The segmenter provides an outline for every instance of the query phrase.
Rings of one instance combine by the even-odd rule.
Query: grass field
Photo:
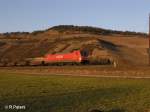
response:
[[[4,106],[9,105],[25,105],[27,109],[23,110],[16,110],[18,112],[90,112],[90,110],[95,109],[101,110],[105,112],[150,112],[150,79],[132,79],[110,78],[98,78],[82,77],[64,76],[60,76],[36,75],[38,76],[32,75],[20,74],[14,73],[0,72],[0,112],[11,112],[16,111],[12,110],[4,109]]]

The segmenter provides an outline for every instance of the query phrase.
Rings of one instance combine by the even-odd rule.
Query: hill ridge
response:
[[[126,31],[122,31],[107,29],[102,28],[98,27],[88,26],[83,26],[67,25],[56,25],[58,26],[54,26],[45,30],[38,30],[31,32],[12,32],[0,33],[0,36],[7,35],[7,36],[10,35],[27,35],[32,34],[30,35],[34,34],[33,35],[44,33],[52,30],[58,31],[59,33],[63,33],[69,31],[78,31],[78,33],[81,32],[93,34],[108,35],[114,34],[129,35],[138,35],[147,36],[147,34],[142,32]]]

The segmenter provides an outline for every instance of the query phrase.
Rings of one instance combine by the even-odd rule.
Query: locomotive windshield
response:
[[[89,55],[89,51],[87,50],[82,50],[81,51],[80,50],[81,56],[88,57]]]

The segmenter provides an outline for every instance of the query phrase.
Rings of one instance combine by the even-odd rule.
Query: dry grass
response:
[[[91,65],[89,66],[59,66],[39,67],[41,66],[37,67],[4,67],[0,68],[0,71],[5,71],[17,73],[35,74],[42,75],[42,74],[49,75],[54,74],[59,75],[63,75],[80,76],[98,77],[114,77],[114,76],[134,78],[138,77],[145,78],[150,77],[150,67],[146,66],[142,66],[140,67],[136,66],[132,67],[133,66],[127,67],[119,67],[115,68],[111,66],[107,66]]]

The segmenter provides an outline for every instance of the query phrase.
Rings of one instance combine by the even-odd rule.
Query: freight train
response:
[[[0,66],[38,66],[59,65],[59,66],[62,65],[83,65],[87,64],[87,65],[89,64],[94,65],[92,64],[97,65],[97,64],[100,65],[104,65],[113,64],[114,62],[114,61],[108,58],[96,58],[96,60],[92,60],[91,57],[91,52],[89,50],[84,49],[80,50],[74,50],[71,52],[65,53],[49,54],[44,55],[46,56],[33,58],[28,58],[22,61],[11,63],[6,62],[1,65]]]

